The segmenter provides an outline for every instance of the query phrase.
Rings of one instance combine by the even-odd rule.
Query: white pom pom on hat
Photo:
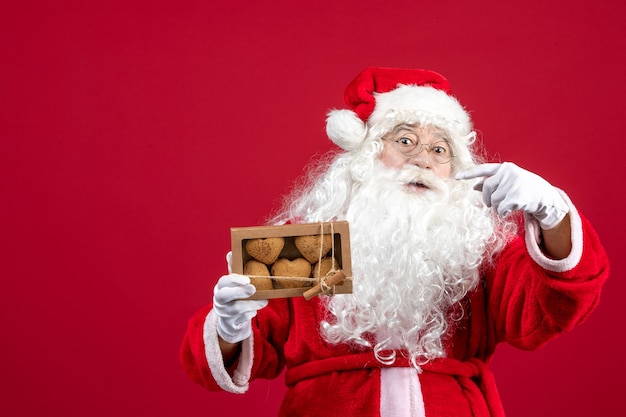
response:
[[[461,135],[469,135],[472,129],[471,119],[465,110],[451,94],[450,85],[442,75],[429,70],[370,67],[361,72],[346,88],[344,98],[349,109],[332,110],[328,115],[326,126],[327,133],[330,139],[341,148],[349,151],[357,149],[365,139],[368,127],[381,123],[390,118],[393,123],[422,121],[426,115],[429,123],[439,124],[443,128],[450,129],[451,125]]]
[[[326,123],[326,128],[327,134],[333,142],[343,149],[348,150],[354,150],[362,143],[366,135],[366,127],[364,122],[353,111],[344,109],[332,110],[329,114]]]

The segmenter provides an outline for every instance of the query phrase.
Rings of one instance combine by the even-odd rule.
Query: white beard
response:
[[[478,268],[483,260],[494,233],[494,224],[487,210],[479,201],[479,194],[466,183],[440,180],[429,172],[411,166],[401,170],[392,170],[376,164],[373,171],[354,192],[345,218],[350,225],[354,294],[322,298],[326,301],[329,316],[322,324],[322,334],[329,341],[335,343],[346,342],[373,348],[379,361],[391,364],[395,359],[395,349],[406,349],[415,367],[445,355],[444,340],[453,309],[479,281]],[[409,182],[420,182],[430,187],[419,194],[406,187]]]
[[[386,168],[377,158],[376,142],[361,152],[340,154],[329,166],[320,165],[306,190],[296,188],[281,212],[272,221],[278,225],[288,220],[307,223],[336,220],[348,220],[350,226],[353,281],[353,293],[320,298],[327,311],[326,320],[321,323],[321,335],[330,343],[347,343],[357,347],[373,349],[379,361],[392,364],[398,349],[406,350],[415,368],[429,361],[446,355],[444,343],[451,321],[462,319],[463,312],[459,303],[479,281],[479,265],[501,249],[515,232],[514,223],[499,218],[485,207],[470,181],[440,180],[430,173],[413,166],[400,170]],[[410,182],[419,182],[431,188],[418,193],[408,187]]]

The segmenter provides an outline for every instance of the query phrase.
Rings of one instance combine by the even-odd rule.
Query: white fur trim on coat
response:
[[[242,342],[242,347],[238,364],[232,376],[228,372],[225,368],[223,359],[219,345],[217,329],[217,316],[212,309],[205,319],[203,331],[203,337],[204,341],[206,358],[212,375],[218,385],[224,390],[232,393],[243,394],[248,390],[253,360],[253,335]]]
[[[572,248],[570,253],[566,258],[559,260],[550,259],[542,252],[539,246],[541,239],[540,235],[541,231],[538,221],[531,216],[525,214],[525,224],[526,234],[525,238],[527,249],[532,259],[544,269],[553,272],[565,272],[574,268],[581,261],[583,246],[583,239],[582,222],[577,210],[566,193],[559,189],[557,189],[569,208],[569,212],[571,224],[571,234]]]
[[[381,369],[381,383],[380,390],[381,394],[380,403],[380,417],[425,417],[425,408],[421,386],[417,370],[411,367],[393,367]]]

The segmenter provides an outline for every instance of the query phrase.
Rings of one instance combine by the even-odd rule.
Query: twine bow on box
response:
[[[307,301],[316,296],[322,294],[328,294],[334,291],[334,286],[342,282],[346,277],[342,270],[335,270],[335,255],[334,232],[334,227],[332,221],[330,224],[331,229],[330,233],[332,238],[331,242],[331,256],[332,262],[331,269],[322,277],[320,276],[317,280],[317,284],[310,289],[304,292],[303,295]],[[320,225],[320,240],[319,261],[318,266],[321,272],[321,262],[323,255],[323,242],[324,228],[322,222]]]
[[[322,294],[327,294],[331,292],[334,288],[334,286],[342,282],[346,277],[342,270],[338,270],[336,271],[331,269],[324,277],[320,277],[318,284],[303,293],[304,297],[307,301],[316,296]]]

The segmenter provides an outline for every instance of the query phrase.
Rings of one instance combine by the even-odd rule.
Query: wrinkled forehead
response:
[[[424,128],[431,129],[443,135],[450,141],[463,141],[463,137],[467,135],[461,125],[455,121],[440,116],[429,112],[397,111],[389,111],[385,116],[377,120],[372,120],[368,121],[368,129],[370,132],[370,136],[380,137],[401,127]]]
[[[434,124],[416,123],[400,123],[392,128],[389,132],[383,135],[386,136],[395,136],[407,133],[412,133],[419,137],[426,136],[432,136],[436,140],[444,140],[451,143],[451,134],[443,128]]]

